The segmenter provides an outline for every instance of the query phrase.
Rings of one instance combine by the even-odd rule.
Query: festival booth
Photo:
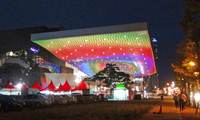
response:
[[[35,89],[36,89],[40,91],[43,89],[39,84],[38,81],[30,88]]]
[[[67,80],[66,81],[63,85],[61,84],[60,84],[59,88],[54,91],[56,92],[65,91],[66,92],[70,91],[74,88],[70,86]]]
[[[16,85],[16,87],[10,82],[6,87],[0,90],[0,94],[7,95],[24,95],[31,94],[35,94],[39,92],[37,89],[35,89],[27,88],[29,87],[24,84],[26,83]]]
[[[30,88],[24,83],[18,88],[21,89],[21,94],[22,96],[30,94],[36,94],[40,91],[38,89],[34,89]]]
[[[83,94],[90,94],[90,87],[87,86],[84,81],[81,81],[81,82],[76,88],[72,89],[72,93],[76,93],[74,92],[78,93],[76,92]]]
[[[60,86],[59,85],[58,89],[55,90],[55,92],[62,91],[61,88],[63,85],[61,83]]]
[[[16,87],[10,82],[6,87],[0,90],[0,94],[7,95],[24,95],[31,94],[35,94],[39,92],[38,89],[32,89],[28,87],[25,83],[16,85]]]
[[[128,100],[128,96],[129,94],[128,90],[124,85],[120,83],[114,90],[114,100]]]
[[[49,85],[43,89],[42,88],[41,93],[45,93],[49,94],[50,93],[54,93],[54,92],[57,88],[55,86],[52,81],[51,81]]]
[[[21,89],[19,89],[15,88],[13,84],[10,82],[6,87],[0,90],[0,94],[7,95],[21,95]]]

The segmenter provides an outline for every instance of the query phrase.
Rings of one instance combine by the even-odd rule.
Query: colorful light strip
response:
[[[52,39],[42,40],[37,40],[33,41],[51,52],[53,54],[60,59],[72,65],[85,73],[90,76],[92,76],[96,73],[103,69],[107,63],[115,64],[119,67],[121,71],[137,76],[144,76],[156,73],[155,65],[152,51],[151,44],[149,39],[148,30],[142,31],[124,32],[118,33],[104,34],[92,35],[82,36],[68,37]]]
[[[39,67],[45,68],[49,69],[51,73],[60,73],[60,67],[57,65],[51,63],[41,58],[39,58]]]

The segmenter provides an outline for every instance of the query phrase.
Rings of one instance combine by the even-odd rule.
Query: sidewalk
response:
[[[187,106],[185,107],[187,108],[182,111],[179,110],[181,109],[176,109],[174,103],[175,102],[171,99],[165,99],[162,101],[146,114],[139,120],[200,120],[200,109],[197,115],[196,110],[196,109],[192,107]],[[157,112],[161,112],[160,114],[156,114],[154,113],[159,113]]]

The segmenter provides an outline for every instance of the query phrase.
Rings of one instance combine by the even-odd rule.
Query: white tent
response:
[[[21,89],[8,89],[4,88],[0,90],[0,94],[7,95],[21,95]]]
[[[114,90],[114,100],[128,100],[128,89],[124,87],[124,85],[123,84],[119,84]]]

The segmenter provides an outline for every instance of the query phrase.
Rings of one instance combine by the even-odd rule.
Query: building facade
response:
[[[147,88],[148,79],[152,77],[152,75],[157,74],[155,59],[155,54],[153,51],[147,27],[147,23],[137,23],[135,24],[128,24],[102,27],[71,30],[64,30],[59,27],[49,28],[44,26],[5,31],[0,31],[0,39],[5,45],[1,44],[2,49],[0,59],[0,86],[3,87],[10,82],[14,84],[24,82],[29,87],[33,86],[37,80],[43,87],[50,83],[50,80],[59,85],[70,79],[75,80],[79,79],[79,82],[84,77],[90,77],[92,76],[104,68],[106,64],[116,64],[120,69],[120,71],[130,74],[132,81],[136,80],[137,84],[140,83],[140,90],[143,91],[146,86]],[[79,78],[73,76],[83,76]],[[134,79],[138,77],[144,79]],[[51,74],[56,73],[58,74]]]

